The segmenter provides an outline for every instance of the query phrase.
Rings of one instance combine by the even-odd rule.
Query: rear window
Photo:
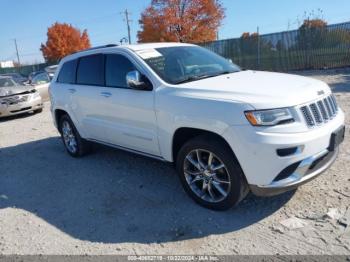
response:
[[[59,74],[57,81],[60,83],[74,84],[75,82],[75,76],[76,72],[77,60],[70,60],[72,61],[65,62],[62,67]]]
[[[104,85],[104,59],[103,55],[98,54],[100,55],[92,55],[80,58],[77,73],[77,84],[90,85]]]

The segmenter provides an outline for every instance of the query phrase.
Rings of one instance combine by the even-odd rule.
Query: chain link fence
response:
[[[350,66],[350,22],[337,24],[321,27],[302,28],[298,30],[263,35],[253,34],[243,34],[241,38],[223,40],[205,43],[201,45],[231,60],[245,69],[262,70],[283,72],[296,70],[317,69],[324,69]]]
[[[318,69],[322,69],[344,67],[350,66],[350,22],[337,24],[322,27],[303,28],[296,30],[262,35],[254,34],[243,34],[242,37],[238,38],[202,43],[201,45],[231,60],[245,69],[262,70],[284,72],[296,70]],[[0,68],[0,74],[14,72],[18,72],[27,76],[30,72],[42,70],[50,64],[43,63],[35,65],[22,66],[18,68]]]
[[[44,70],[46,66],[52,65],[48,63],[40,63],[42,64],[26,65],[22,65],[18,67],[8,68],[0,68],[0,76],[1,74],[14,73],[19,73],[25,76],[27,76],[32,72],[36,71],[40,71]]]

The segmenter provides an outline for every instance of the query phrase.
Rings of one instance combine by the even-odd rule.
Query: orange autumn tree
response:
[[[219,0],[152,0],[151,5],[141,14],[141,18],[139,21],[141,29],[138,33],[138,42],[181,42],[198,43],[216,40],[218,30],[224,17],[224,9]]]
[[[77,51],[79,51],[90,47],[90,42],[86,29],[81,33],[80,29],[75,28],[71,25],[64,23],[62,24],[57,22],[48,28],[47,36],[47,40],[46,44],[42,44],[40,49],[42,52],[44,57],[47,62],[56,63],[62,58]]]

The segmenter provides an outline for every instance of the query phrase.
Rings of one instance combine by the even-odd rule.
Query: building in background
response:
[[[13,68],[14,66],[14,62],[12,61],[0,61],[0,68]]]

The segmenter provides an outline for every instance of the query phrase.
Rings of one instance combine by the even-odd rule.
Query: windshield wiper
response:
[[[238,72],[240,71],[224,71],[220,72],[216,74],[211,75],[210,77],[216,77],[217,76],[229,74]]]
[[[180,84],[198,80],[210,78],[226,74],[228,74],[236,72],[236,71],[224,71],[214,74],[210,74],[198,75],[190,76],[186,78],[175,83],[176,84]]]
[[[210,75],[198,75],[200,76],[193,75],[195,76],[190,76],[182,80],[176,82],[175,84],[178,84],[185,83],[198,80],[210,77]]]

